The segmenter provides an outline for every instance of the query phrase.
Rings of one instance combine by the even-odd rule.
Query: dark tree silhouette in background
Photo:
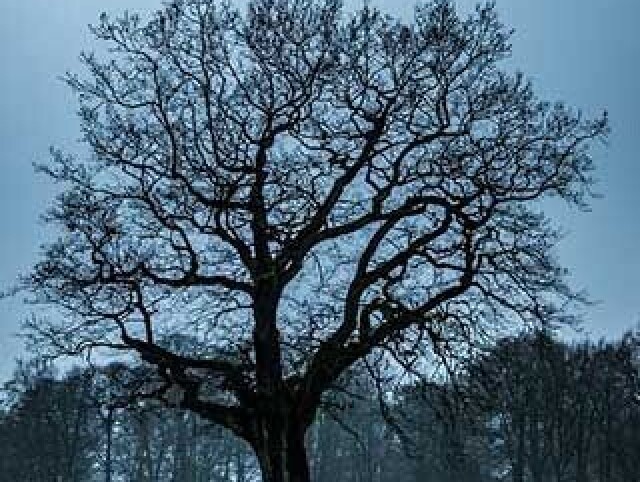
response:
[[[564,319],[557,308],[574,299],[551,252],[558,235],[539,211],[539,200],[557,197],[582,207],[589,196],[591,161],[588,142],[607,134],[606,118],[590,121],[562,105],[539,102],[523,75],[504,72],[500,63],[510,55],[509,32],[499,21],[492,5],[480,6],[467,19],[459,16],[449,1],[439,1],[418,6],[413,23],[404,23],[367,7],[348,14],[337,0],[254,0],[243,13],[209,0],[175,0],[144,23],[135,14],[113,19],[103,16],[92,32],[110,48],[107,61],[85,53],[86,78],[70,74],[66,79],[79,96],[83,136],[92,154],[81,160],[57,151],[42,170],[65,187],[46,217],[61,232],[24,282],[35,302],[62,308],[63,316],[31,323],[33,341],[48,347],[48,355],[104,350],[137,354],[148,366],[135,394],[180,406],[231,430],[255,450],[265,482],[310,480],[304,437],[326,393],[356,363],[363,362],[378,386],[389,373],[419,374],[427,368],[430,356],[455,357],[504,322],[512,326]],[[189,336],[190,343],[173,343],[177,334]]]
[[[79,370],[73,370],[62,380],[56,379],[54,371],[42,364],[20,364],[10,384],[2,388],[6,395],[0,405],[0,445],[1,449],[0,466],[0,480],[22,480],[30,482],[62,480],[72,482],[84,482],[92,476],[92,457],[97,438],[91,427],[91,422],[95,417],[96,407],[90,404],[91,377]]]
[[[365,370],[352,370],[352,377],[344,388],[353,395],[338,415],[322,406],[306,437],[313,482],[506,482],[639,482],[637,455],[640,448],[640,349],[640,333],[636,331],[614,341],[566,345],[543,331],[501,339],[492,349],[477,355],[455,382],[437,383],[421,380],[398,388],[388,406],[398,426],[390,425],[380,413],[378,398]],[[62,378],[46,365],[23,362],[16,371],[13,379],[0,389],[0,472],[3,481],[150,482],[255,482],[260,480],[258,462],[247,444],[223,429],[188,411],[161,406],[150,400],[127,403],[129,370],[121,363],[68,372]],[[333,403],[346,395],[333,393]]]

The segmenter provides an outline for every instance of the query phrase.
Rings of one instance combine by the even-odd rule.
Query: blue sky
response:
[[[593,116],[607,108],[613,131],[608,148],[597,148],[598,190],[604,197],[593,202],[592,212],[586,214],[556,206],[549,213],[568,234],[559,249],[560,260],[570,269],[574,287],[586,289],[598,304],[586,310],[584,328],[595,337],[617,335],[640,320],[640,300],[637,293],[640,286],[640,166],[637,160],[636,145],[640,136],[640,96],[636,88],[640,71],[640,40],[636,33],[636,23],[640,15],[640,2],[633,0],[498,0],[497,5],[504,22],[515,29],[513,65],[533,79],[539,94],[549,100],[563,100]],[[31,162],[46,160],[49,146],[54,145],[73,151],[80,151],[75,99],[59,79],[66,70],[79,71],[78,54],[83,49],[90,50],[96,47],[86,28],[106,7],[110,13],[127,9],[143,12],[159,7],[160,0],[109,0],[108,4],[97,0],[2,0],[0,7],[0,205],[0,290],[5,289],[36,260],[39,245],[47,235],[38,218],[55,192],[47,180],[34,175]],[[0,301],[0,376],[8,374],[22,349],[19,341],[10,337],[30,310],[18,299]],[[409,17],[414,3],[389,0],[371,0],[372,4],[392,13]],[[462,10],[472,7],[475,1],[457,0]],[[345,0],[347,7],[361,4],[355,0]]]

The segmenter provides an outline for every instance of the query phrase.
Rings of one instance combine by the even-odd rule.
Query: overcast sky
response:
[[[617,335],[640,321],[640,301],[637,291],[640,286],[640,170],[636,157],[639,130],[640,97],[637,88],[640,71],[640,40],[636,33],[640,4],[637,0],[497,0],[504,23],[515,28],[513,64],[533,79],[539,94],[548,100],[563,100],[594,117],[607,108],[613,129],[609,147],[597,151],[599,190],[605,197],[594,202],[592,213],[585,214],[560,208],[549,213],[565,230],[567,235],[559,250],[561,261],[570,269],[574,287],[586,289],[599,304],[587,309],[584,328],[595,337]],[[109,12],[150,11],[162,3],[158,0],[0,0],[0,193],[0,291],[9,287],[20,273],[26,272],[37,257],[38,247],[46,235],[38,217],[45,209],[54,191],[48,180],[35,176],[30,163],[46,160],[49,146],[53,145],[79,152],[75,100],[58,77],[68,70],[79,71],[78,53],[96,47],[86,28],[107,7]],[[21,342],[11,337],[30,310],[18,299],[0,301],[0,379],[11,372],[14,358],[22,353]],[[412,3],[396,0],[372,0],[372,4],[392,13],[408,17],[412,10]],[[471,8],[476,0],[457,0],[461,9]],[[359,5],[359,1],[345,0],[347,6]]]

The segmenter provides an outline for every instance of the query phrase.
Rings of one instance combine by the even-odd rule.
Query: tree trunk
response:
[[[525,453],[526,447],[525,417],[524,414],[520,414],[517,418],[516,431],[517,429],[517,444],[512,479],[513,477],[513,482],[525,482],[525,465],[526,457]]]
[[[173,460],[173,482],[187,482],[190,480],[189,459],[187,446],[189,441],[189,437],[187,433],[188,428],[187,425],[189,421],[185,419],[184,415],[180,414],[175,421],[175,450]]]
[[[263,482],[311,482],[310,473],[304,438],[305,429],[301,424],[291,423],[283,419],[277,420],[270,419],[260,423],[261,432],[258,443],[254,447],[261,469]]]
[[[105,482],[112,482],[112,456],[113,422],[114,408],[108,406],[108,409],[105,423],[106,425],[106,444],[105,467]]]
[[[137,425],[138,435],[136,454],[136,482],[151,482],[153,479],[153,465],[150,438],[150,421],[148,415],[143,412],[138,415]]]
[[[241,450],[239,445],[236,443],[236,449],[234,454],[236,465],[236,478],[237,482],[246,482],[245,467],[245,463],[246,463],[245,459],[244,454]]]

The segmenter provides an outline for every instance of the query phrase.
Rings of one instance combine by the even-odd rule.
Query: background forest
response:
[[[504,339],[489,352],[473,360],[458,379],[443,383],[409,385],[389,394],[382,405],[357,369],[351,373],[350,393],[330,393],[307,438],[313,480],[317,482],[414,482],[565,481],[638,482],[637,455],[640,451],[640,415],[638,366],[640,337],[631,333],[614,342],[566,344],[543,332]],[[131,375],[118,363],[98,369],[74,369],[62,375],[46,363],[35,361],[18,364],[13,379],[4,386],[0,430],[0,480],[87,482],[91,481],[172,482],[260,481],[258,463],[243,442],[192,414],[140,400],[131,406],[130,401],[119,396]]]

